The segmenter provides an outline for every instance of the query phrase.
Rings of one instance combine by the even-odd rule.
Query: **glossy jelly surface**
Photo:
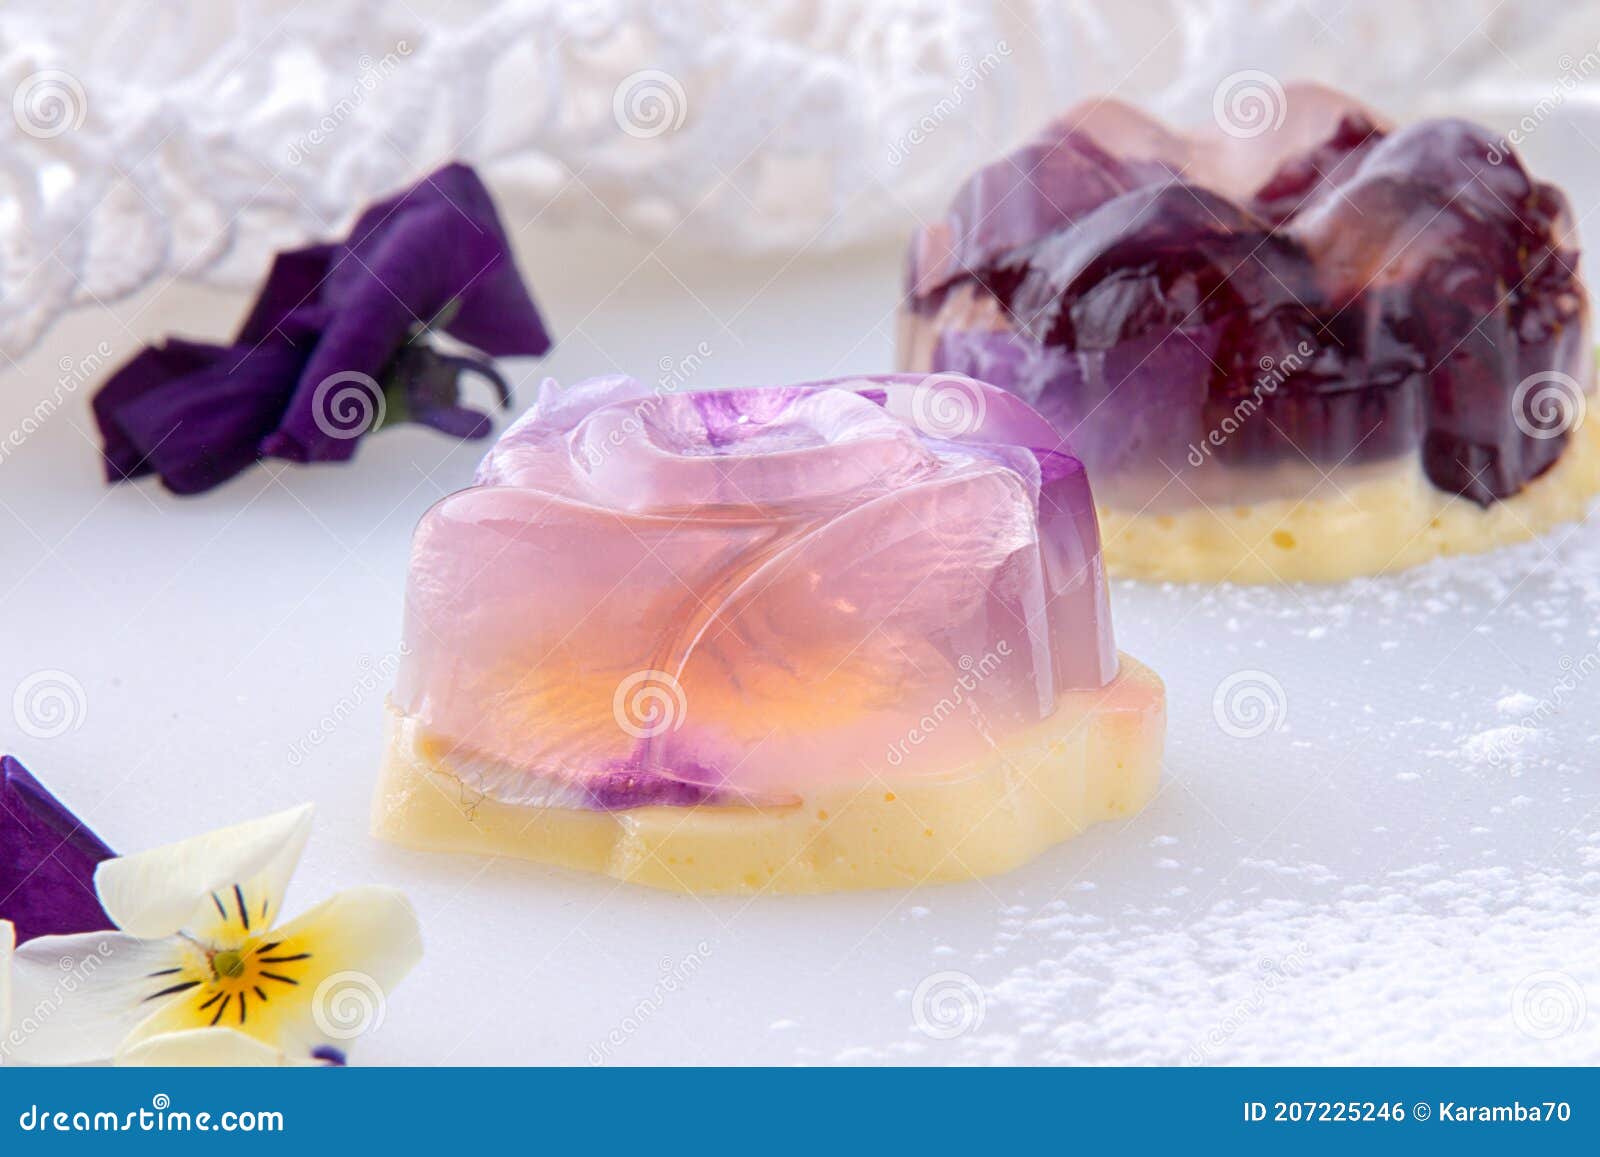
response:
[[[1336,469],[1358,469],[1415,457],[1432,485],[1483,505],[1514,494],[1561,456],[1568,433],[1550,428],[1552,404],[1570,409],[1592,385],[1586,309],[1570,210],[1560,190],[1536,180],[1484,129],[1460,120],[1430,120],[1395,129],[1350,99],[1316,86],[1290,86],[1276,127],[1242,140],[1216,129],[1179,135],[1120,102],[1101,101],[1074,109],[1025,148],[973,175],[944,220],[916,236],[909,261],[910,305],[902,323],[901,364],[910,369],[963,371],[1014,391],[1040,408],[1087,464],[1101,502],[1140,507],[1289,496],[1314,490]]]
[[[792,802],[818,786],[943,777],[981,760],[1011,735],[1051,717],[1063,692],[1104,686],[1116,673],[1094,509],[1082,463],[1061,451],[1052,427],[1015,395],[957,375],[902,375],[775,388],[689,393],[656,392],[628,377],[597,378],[565,389],[547,381],[538,402],[487,454],[473,487],[443,499],[425,515],[415,535],[407,592],[404,657],[393,702],[428,734],[432,750],[505,802],[611,810],[653,804]]]

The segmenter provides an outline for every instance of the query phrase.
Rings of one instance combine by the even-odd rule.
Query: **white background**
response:
[[[427,940],[423,964],[390,998],[384,1024],[356,1053],[360,1063],[982,1061],[1531,1063],[1600,1060],[1600,779],[1596,778],[1598,678],[1586,679],[1600,635],[1600,528],[1567,529],[1538,544],[1339,587],[1275,589],[1115,586],[1118,643],[1167,677],[1172,715],[1164,790],[1137,819],[1096,830],[1009,877],[964,885],[812,898],[702,899],[647,891],[531,864],[404,852],[367,836],[367,804],[380,752],[381,676],[396,648],[409,532],[429,503],[468,482],[481,447],[412,428],[379,433],[344,467],[261,466],[205,497],[179,500],[151,484],[104,486],[84,387],[0,464],[0,740],[120,851],[144,848],[309,799],[319,806],[315,834],[290,896],[291,911],[359,882],[394,883],[415,900]],[[778,382],[890,368],[899,248],[822,261],[710,262],[612,240],[519,231],[519,258],[562,344],[544,364],[508,363],[525,401],[544,372],[567,380],[620,369],[648,378],[707,343],[696,386]],[[170,282],[139,297],[68,316],[24,362],[0,374],[0,430],[17,429],[69,362],[108,342],[119,357],[162,332],[220,339],[238,322],[245,299]],[[14,687],[45,670],[68,672],[85,693],[73,727],[54,739],[23,735],[8,708]],[[1254,739],[1226,735],[1212,711],[1216,687],[1237,671],[1283,694],[1272,728]],[[963,972],[933,1014],[954,1013],[966,1032],[939,1040],[918,1028],[911,995],[927,977]],[[1502,731],[1535,711],[1547,720],[1516,744]]]

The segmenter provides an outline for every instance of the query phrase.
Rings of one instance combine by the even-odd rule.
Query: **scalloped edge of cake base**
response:
[[[415,726],[391,704],[387,713],[387,748],[373,807],[374,835],[417,849],[508,856],[604,874],[630,883],[697,894],[815,893],[969,880],[1010,871],[1097,822],[1133,816],[1157,793],[1165,734],[1165,692],[1159,676],[1123,655],[1118,675],[1102,689],[1066,693],[1049,720],[1023,734],[968,773],[933,784],[886,780],[821,791],[799,804],[776,808],[656,806],[610,812],[511,805],[476,793],[440,763],[419,753]]]
[[[1558,525],[1582,520],[1600,488],[1600,420],[1582,422],[1555,464],[1516,494],[1486,508],[1432,486],[1412,459],[1385,476],[1370,478],[1325,498],[1281,499],[1240,506],[1200,506],[1179,512],[1135,514],[1099,507],[1102,551],[1108,572],[1117,577],[1160,581],[1259,584],[1296,581],[1331,582],[1410,569],[1439,557],[1480,553],[1540,536]]]

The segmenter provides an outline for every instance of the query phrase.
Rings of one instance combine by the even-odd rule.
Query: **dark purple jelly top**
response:
[[[963,285],[1000,306],[1002,322],[979,329],[956,315],[931,322],[941,328],[928,369],[961,371],[1021,393],[1065,432],[1092,472],[1134,465],[1129,456],[1176,458],[1250,398],[1253,416],[1206,453],[1237,467],[1310,460],[1324,467],[1418,453],[1432,483],[1482,504],[1511,495],[1554,463],[1567,440],[1516,409],[1536,395],[1517,387],[1531,378],[1561,374],[1585,390],[1590,380],[1585,293],[1579,279],[1571,213],[1559,189],[1537,181],[1486,129],[1461,120],[1436,118],[1391,131],[1376,115],[1324,89],[1289,87],[1285,125],[1254,140],[1175,134],[1123,105],[1106,101],[1074,111],[1021,150],[975,174],[959,192],[945,221],[918,234],[909,263],[912,309],[925,323]],[[1275,368],[1269,390],[1262,389],[1264,367]]]

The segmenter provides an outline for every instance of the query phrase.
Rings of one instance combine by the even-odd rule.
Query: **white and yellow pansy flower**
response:
[[[390,888],[364,887],[342,892],[290,921],[282,922],[284,894],[310,833],[312,807],[307,805],[162,848],[108,860],[95,869],[95,891],[117,930],[35,938],[14,950],[14,1020],[8,1043],[11,1058],[28,1063],[63,1064],[113,1060],[129,1064],[263,1064],[341,1062],[352,1039],[381,1021],[387,993],[420,960],[421,942],[415,914],[405,896]]]

